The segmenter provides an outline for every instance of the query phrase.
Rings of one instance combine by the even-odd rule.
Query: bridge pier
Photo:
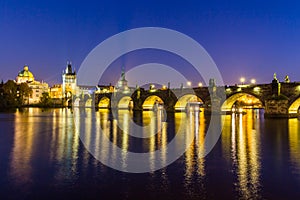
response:
[[[300,115],[296,112],[292,113],[289,112],[289,104],[288,100],[284,99],[272,99],[270,100],[266,100],[265,103],[265,110],[264,117],[267,118],[290,118],[297,117]]]

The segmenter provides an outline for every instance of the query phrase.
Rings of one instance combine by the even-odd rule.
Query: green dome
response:
[[[33,74],[29,71],[28,66],[24,66],[24,69],[23,70],[19,72],[18,76],[23,77],[34,78]]]
[[[30,82],[34,81],[34,76],[29,70],[27,65],[25,65],[23,69],[23,70],[18,73],[17,82]]]

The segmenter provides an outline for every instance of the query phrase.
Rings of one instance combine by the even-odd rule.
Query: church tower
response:
[[[125,70],[123,67],[122,70],[121,78],[118,82],[118,89],[122,90],[123,91],[128,90],[128,82],[125,77]]]
[[[62,77],[63,82],[62,87],[62,93],[64,96],[65,97],[69,98],[73,95],[75,94],[77,84],[77,80],[76,73],[75,69],[72,69],[72,64],[68,60],[66,68],[63,72]]]

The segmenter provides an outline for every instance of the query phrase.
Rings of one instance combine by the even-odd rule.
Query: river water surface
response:
[[[203,144],[210,117],[203,114],[205,112],[173,113],[166,118],[152,111],[146,111],[139,113],[135,113],[125,110],[118,111],[116,119],[108,110],[99,110],[95,114],[96,121],[103,134],[98,136],[90,131],[89,120],[85,119],[85,140],[84,144],[76,132],[74,116],[74,112],[83,112],[87,117],[92,111],[63,109],[43,110],[36,108],[29,108],[22,111],[17,111],[13,113],[0,113],[0,199],[54,199],[70,198],[77,199],[159,199],[300,199],[300,119],[264,119],[262,110],[247,110],[246,114],[223,115],[224,125],[222,133],[217,143],[209,154],[203,158],[197,154],[203,150]],[[127,173],[115,170],[104,165],[96,159],[86,148],[91,146],[95,149],[96,157],[104,158],[113,162],[122,160],[126,169],[126,152],[153,152],[158,149],[162,150],[159,156],[149,153],[149,165],[155,169],[156,162],[166,163],[168,153],[163,151],[163,147],[169,144],[176,134],[182,134],[181,139],[175,145],[177,149],[188,144],[188,150],[172,164],[159,170],[146,173]],[[127,134],[135,128],[129,123],[132,119],[140,126],[145,126],[145,133],[155,133],[151,138],[139,139],[132,137]],[[119,155],[103,140],[103,136],[107,136],[111,143],[117,145],[124,152]],[[180,121],[184,131],[178,133]]]

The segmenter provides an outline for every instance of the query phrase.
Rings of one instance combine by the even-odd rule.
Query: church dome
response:
[[[20,82],[30,82],[34,81],[34,74],[33,76],[32,72],[29,71],[29,68],[26,64],[23,69],[23,70],[18,73],[17,81]]]

